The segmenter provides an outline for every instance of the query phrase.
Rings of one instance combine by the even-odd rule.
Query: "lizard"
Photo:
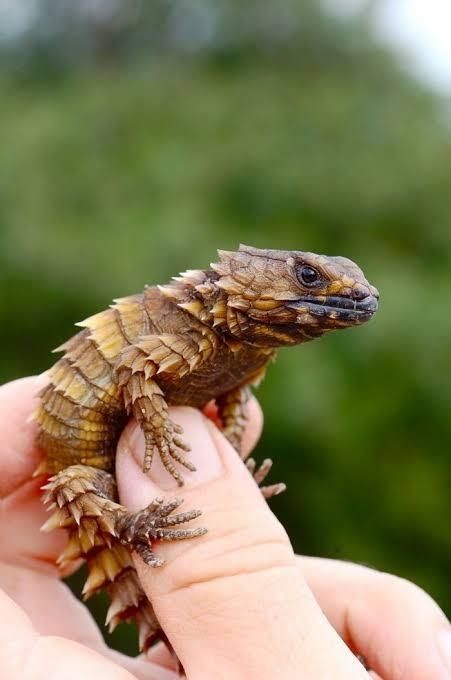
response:
[[[175,513],[182,500],[157,498],[146,508],[132,514],[119,502],[114,475],[115,448],[126,421],[134,415],[145,436],[144,473],[150,469],[154,455],[159,455],[168,473],[183,486],[182,468],[194,470],[181,429],[169,416],[168,405],[186,405],[201,409],[214,399],[225,436],[238,452],[246,421],[246,405],[251,387],[259,384],[279,348],[307,342],[333,330],[359,325],[371,319],[377,310],[379,294],[356,264],[348,259],[298,251],[268,250],[241,245],[238,251],[218,251],[219,260],[204,270],[189,270],[162,286],[146,286],[142,293],[115,300],[113,305],[78,324],[83,329],[55,350],[64,354],[51,368],[34,417],[38,424],[37,442],[44,455],[35,475],[46,474],[44,502],[54,511],[42,529],[67,528],[68,542],[57,562],[63,567],[77,560],[87,561],[88,575],[83,591],[85,599],[104,588],[111,600],[106,621],[111,631],[121,621],[134,620],[138,626],[140,650],[145,650],[158,638],[166,641],[154,611],[139,582],[132,557],[134,551],[152,568],[164,564],[153,549],[157,541],[191,539],[204,535],[206,528],[179,528],[202,514],[198,509]],[[265,460],[259,468],[251,457],[245,463],[267,499],[283,491],[284,484],[262,485],[273,461]]]

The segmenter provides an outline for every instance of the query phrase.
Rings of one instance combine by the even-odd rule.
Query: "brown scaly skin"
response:
[[[169,473],[182,485],[181,467],[193,470],[181,429],[168,416],[168,406],[181,404],[201,408],[215,399],[226,436],[238,452],[245,424],[249,386],[259,384],[278,347],[306,342],[333,330],[368,322],[377,308],[378,291],[366,281],[362,271],[350,260],[294,251],[273,251],[241,246],[238,252],[219,252],[220,262],[203,271],[187,271],[164,287],[146,287],[143,293],[114,301],[114,306],[78,324],[84,329],[59,348],[65,354],[48,372],[49,384],[41,393],[41,402],[35,417],[39,425],[39,444],[46,454],[36,474],[51,473],[44,500],[57,509],[43,528],[67,527],[70,539],[59,561],[63,564],[83,557],[88,563],[89,575],[84,588],[85,597],[106,588],[112,602],[106,619],[112,629],[119,621],[133,619],[138,623],[141,649],[146,649],[156,637],[165,637],[139,583],[130,554],[135,550],[148,565],[159,566],[162,562],[151,549],[154,540],[176,540],[200,536],[206,530],[174,528],[199,516],[199,510],[173,514],[182,501],[157,499],[139,513],[131,513],[118,502],[113,473],[116,444],[127,418],[133,414],[144,432],[146,444],[144,471],[149,471],[154,454],[159,455]],[[271,466],[269,459],[255,472],[255,461],[248,459],[247,466],[260,486]],[[283,484],[261,487],[267,499],[283,490]]]

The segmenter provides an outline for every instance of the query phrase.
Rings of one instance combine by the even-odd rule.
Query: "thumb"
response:
[[[156,545],[157,554],[168,562],[160,569],[152,569],[136,557],[135,562],[141,582],[170,641],[190,678],[213,680],[226,677],[230,680],[257,677],[261,680],[280,678],[361,678],[368,677],[326,621],[296,566],[295,557],[286,533],[269,508],[240,458],[216,427],[198,411],[183,407],[171,409],[171,417],[184,428],[184,438],[192,445],[191,459],[198,471],[185,474],[182,510],[201,509],[204,514],[189,526],[208,526],[207,535],[191,540]],[[158,459],[154,461],[149,475],[142,473],[144,442],[140,429],[133,422],[126,428],[119,444],[117,462],[117,478],[121,501],[131,509],[142,509],[157,496],[172,497],[181,493]]]

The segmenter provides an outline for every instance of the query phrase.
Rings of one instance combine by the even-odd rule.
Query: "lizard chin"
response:
[[[296,311],[300,314],[309,314],[319,319],[324,319],[324,321],[332,326],[337,323],[345,325],[357,325],[369,321],[378,309],[378,298],[373,295],[369,295],[361,300],[355,300],[350,297],[340,296],[323,296],[319,299],[314,296],[306,296],[286,306]]]

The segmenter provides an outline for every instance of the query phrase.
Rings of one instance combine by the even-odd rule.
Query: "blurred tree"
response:
[[[141,0],[80,0],[76,3],[66,0],[21,0],[12,6],[6,1],[4,28],[0,35],[0,47],[4,59],[13,57],[12,66],[17,58],[20,67],[58,71],[85,66],[89,64],[141,59],[164,54],[187,54],[205,57],[219,56],[236,58],[248,54],[302,57],[304,62],[334,63],[337,59],[346,60],[366,47],[369,40],[368,24],[365,11],[345,24],[325,12],[318,0],[286,0],[281,6],[269,0],[249,0],[245,3],[234,0],[186,0],[182,3],[165,0],[146,3]]]
[[[299,551],[362,561],[403,575],[426,587],[451,612],[448,449],[451,433],[451,318],[448,307],[451,248],[450,140],[444,104],[405,75],[393,57],[374,43],[364,15],[344,22],[326,15],[318,2],[251,2],[200,0],[147,3],[100,0],[76,3],[36,0],[25,31],[3,42],[0,122],[2,133],[0,176],[0,374],[4,380],[46,368],[52,360],[48,352],[72,332],[72,323],[146,283],[162,282],[182,269],[205,266],[215,258],[216,247],[234,248],[240,240],[259,246],[306,249],[344,254],[357,260],[382,292],[382,309],[370,326],[282,353],[259,392],[268,421],[258,455],[277,458],[277,479],[289,479],[289,491],[273,503]]]

